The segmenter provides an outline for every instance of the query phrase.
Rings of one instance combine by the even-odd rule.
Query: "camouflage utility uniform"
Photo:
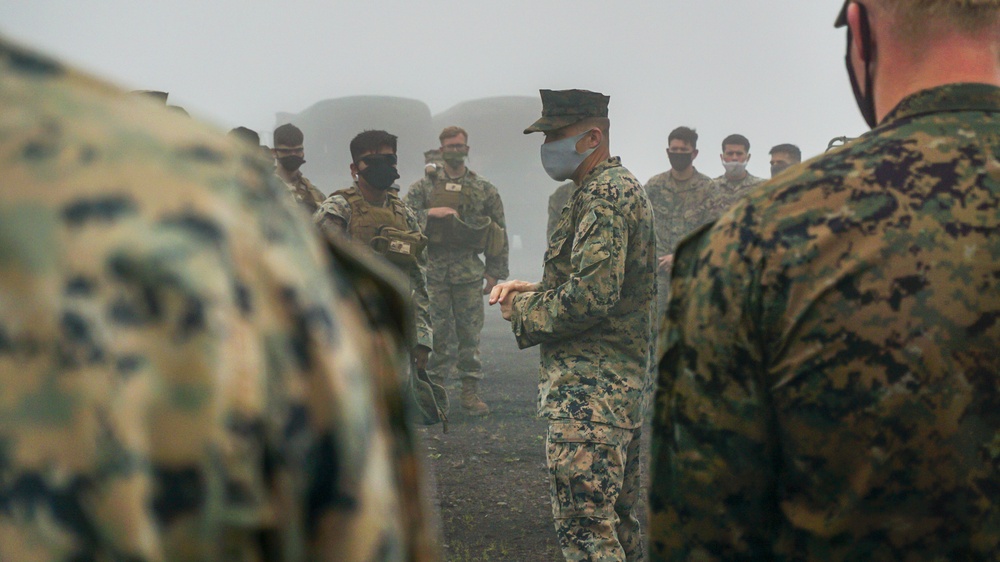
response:
[[[685,242],[678,251],[667,321],[660,343],[663,354],[655,406],[651,495],[652,551],[661,560],[1000,560],[1000,352],[1000,87],[960,83],[919,92],[905,98],[873,131],[840,149],[789,170]]]
[[[550,196],[548,200],[548,218],[546,234],[546,240],[550,239],[561,219],[563,210],[568,204],[576,188],[576,184],[571,181],[559,186]]]
[[[325,197],[321,191],[317,188],[302,174],[301,170],[296,170],[293,174],[293,179],[290,183],[280,176],[276,174],[278,178],[294,198],[297,203],[311,216],[315,213],[323,202]]]
[[[484,306],[482,292],[484,273],[500,280],[508,276],[508,245],[505,238],[500,256],[486,256],[485,263],[475,251],[455,245],[453,240],[443,244],[430,243],[428,247],[427,288],[430,299],[430,310],[434,331],[434,344],[428,370],[438,381],[450,376],[464,378],[483,379],[479,347],[484,318]],[[441,205],[435,201],[435,193],[450,185],[449,192],[459,194],[456,210],[463,221],[470,223],[486,218],[505,229],[503,205],[497,189],[487,180],[469,169],[461,178],[451,178],[441,169],[413,184],[406,195],[405,202],[417,215],[425,231],[428,220],[427,210]]]
[[[732,181],[724,175],[714,178],[711,194],[704,204],[707,208],[712,210],[715,215],[708,220],[715,220],[725,211],[737,203],[741,197],[747,193],[755,186],[766,181],[747,172],[746,177],[738,181]]]
[[[702,225],[718,218],[728,206],[718,208],[719,199],[713,196],[714,184],[712,179],[694,169],[693,177],[683,181],[676,180],[669,171],[651,177],[644,187],[655,217],[657,257],[671,255],[682,238]],[[669,268],[658,272],[657,278],[658,288],[658,312],[664,310],[669,290]]]
[[[513,299],[512,329],[520,349],[541,345],[541,372],[538,402],[538,416],[548,418],[547,458],[551,477],[552,506],[559,540],[567,559],[601,561],[638,560],[642,557],[639,522],[633,509],[639,498],[639,438],[652,387],[649,371],[655,296],[655,238],[652,213],[641,185],[616,157],[600,163],[583,179],[548,244],[540,292],[523,292]]]
[[[325,236],[348,235],[353,237],[357,235],[356,229],[352,229],[353,209],[347,198],[351,196],[364,210],[372,206],[363,198],[356,183],[349,188],[334,193],[322,203],[314,217],[314,221]],[[426,250],[416,255],[412,265],[408,264],[402,269],[408,278],[415,311],[417,345],[422,345],[428,349],[432,349],[432,328],[426,284]],[[386,211],[391,209],[396,225],[386,223],[399,229],[420,233],[421,229],[415,214],[395,194],[387,193]],[[370,240],[358,240],[367,246]]]
[[[420,485],[414,457],[404,469],[393,462],[406,429],[392,420],[399,398],[371,378],[368,329],[360,300],[346,279],[379,281],[356,265],[329,261],[313,233],[284,198],[271,170],[243,143],[43,58],[0,41],[0,150],[6,187],[0,191],[0,373],[4,386],[0,409],[1,496],[0,555],[1,560],[392,560],[433,559],[433,542],[409,533],[424,528],[407,519],[426,518],[402,486]],[[368,291],[369,304],[386,299]]]

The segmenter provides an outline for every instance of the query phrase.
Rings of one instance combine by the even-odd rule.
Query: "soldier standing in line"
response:
[[[681,244],[676,254],[655,406],[650,502],[652,556],[657,560],[1000,560],[1000,321],[1000,0],[849,0],[836,23],[848,27],[846,64],[861,112],[873,130],[853,142],[787,170]]]
[[[367,305],[392,306],[401,296],[378,290],[382,279],[354,261],[331,261],[307,223],[285,199],[269,165],[254,156],[253,148],[41,56],[0,41],[0,150],[8,183],[0,194],[0,378],[4,385],[0,424],[3,461],[0,560],[299,560],[314,559],[402,561],[437,559],[431,528],[414,523],[429,519],[414,496],[421,485],[416,458],[398,456],[393,441],[402,430],[391,414],[399,399],[371,373],[373,339],[354,288],[364,291]]]
[[[714,186],[711,205],[720,214],[738,201],[750,188],[763,182],[764,180],[749,173],[746,168],[751,158],[749,141],[745,136],[738,134],[731,134],[722,141],[722,152],[720,158],[725,169],[724,174],[714,179]]]
[[[275,174],[285,185],[296,201],[311,217],[325,198],[322,192],[311,183],[302,173],[300,168],[306,161],[304,157],[304,136],[301,130],[293,124],[288,123],[280,126],[274,130],[272,153],[276,162]]]
[[[673,257],[673,250],[683,237],[705,223],[715,219],[723,211],[708,204],[712,200],[714,185],[711,178],[697,171],[693,163],[698,155],[697,143],[698,135],[694,129],[682,126],[675,129],[668,135],[667,155],[672,169],[650,178],[645,187],[655,217],[658,261],[658,311],[662,314],[669,291],[669,275]]]
[[[802,158],[801,151],[795,144],[778,144],[772,148],[769,153],[770,157],[770,169],[772,178],[776,176],[786,169],[796,164],[801,163]]]
[[[350,143],[351,162],[350,171],[356,182],[350,187],[335,192],[323,202],[314,217],[314,221],[325,236],[346,236],[367,248],[375,251],[399,268],[407,277],[415,311],[416,345],[412,351],[414,366],[419,372],[426,369],[433,342],[433,336],[426,285],[426,239],[422,233],[416,215],[390,190],[399,176],[397,169],[397,137],[382,130],[368,130],[357,135]],[[447,397],[442,387],[436,387],[435,396],[440,413],[446,415],[448,410]],[[424,412],[425,420],[433,418],[430,414],[439,412]]]
[[[489,293],[499,280],[508,277],[508,245],[502,201],[496,188],[486,179],[466,167],[465,160],[469,153],[468,134],[458,126],[444,128],[439,137],[444,166],[412,185],[404,200],[417,213],[429,241],[427,280],[434,334],[433,352],[428,369],[434,383],[444,385],[448,375],[457,375],[462,380],[461,403],[464,412],[474,416],[486,415],[490,410],[478,395],[478,384],[483,377],[479,346],[484,317],[483,295]],[[453,333],[457,341],[447,339]]]
[[[608,96],[583,90],[541,91],[543,116],[524,132],[543,132],[542,163],[550,177],[559,181],[570,179],[578,186],[545,254],[543,282],[510,281],[496,285],[489,304],[500,304],[503,317],[509,321],[520,349],[540,345],[541,368],[538,415],[549,420],[546,450],[554,523],[561,547],[566,560],[635,561],[644,559],[636,509],[639,493],[641,430],[652,389],[650,367],[656,284],[655,236],[652,211],[642,186],[617,157],[610,157],[609,141]]]

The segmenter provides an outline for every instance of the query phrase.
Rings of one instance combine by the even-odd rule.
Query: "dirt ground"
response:
[[[443,530],[443,558],[449,562],[494,561],[536,562],[563,560],[552,525],[544,447],[546,423],[535,416],[538,372],[538,347],[519,351],[507,323],[500,318],[499,311],[488,306],[481,347],[485,376],[480,395],[493,411],[485,418],[471,418],[462,414],[458,401],[459,388],[448,389],[452,404],[448,434],[443,434],[439,425],[419,429],[426,451],[425,464],[436,487],[436,501]],[[648,445],[644,443],[643,455],[648,454]]]

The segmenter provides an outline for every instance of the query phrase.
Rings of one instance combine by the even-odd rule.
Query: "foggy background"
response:
[[[545,175],[537,158],[541,135],[522,136],[520,131],[539,115],[538,89],[582,88],[610,94],[611,147],[641,182],[669,168],[665,152],[668,132],[678,125],[694,126],[700,135],[696,168],[712,177],[721,176],[720,141],[731,132],[745,134],[751,141],[750,173],[769,177],[768,149],[783,142],[798,144],[807,158],[823,152],[832,136],[858,136],[866,128],[853,102],[843,62],[845,32],[832,26],[842,1],[769,0],[753,2],[733,0],[599,2],[594,0],[507,0],[503,2],[436,0],[327,1],[181,0],[151,3],[120,0],[9,0],[0,4],[0,33],[103,76],[127,88],[169,91],[169,102],[225,129],[243,125],[258,131],[269,146],[274,126],[290,120],[306,132],[304,173],[325,193],[350,185],[348,141],[365,128],[383,128],[398,135],[402,192],[422,174],[422,151],[438,146],[439,129],[454,124],[470,130],[470,167],[491,180],[501,192],[512,238],[512,277],[537,277],[544,243],[545,207],[548,195],[559,185]]]

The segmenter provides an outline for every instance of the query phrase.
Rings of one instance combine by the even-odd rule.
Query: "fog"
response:
[[[695,127],[700,135],[697,168],[712,177],[722,174],[719,143],[728,133],[743,133],[752,143],[749,172],[767,178],[769,147],[786,141],[799,145],[807,157],[822,152],[832,137],[859,134],[865,127],[854,105],[843,64],[844,32],[831,26],[841,4],[838,0],[736,2],[732,0],[603,2],[582,0],[480,2],[437,0],[420,2],[355,0],[280,2],[233,0],[163,2],[16,0],[0,4],[0,33],[66,60],[129,88],[170,91],[170,103],[185,107],[192,115],[226,129],[241,125],[259,131],[265,144],[278,121],[293,120],[307,132],[305,172],[325,193],[349,184],[347,141],[363,128],[380,127],[399,134],[404,187],[417,178],[423,150],[436,146],[440,126],[454,124],[470,129],[471,168],[482,172],[499,187],[521,247],[511,259],[538,264],[544,227],[540,206],[557,184],[545,176],[536,157],[540,136],[520,138],[520,132],[538,113],[538,88],[583,88],[610,94],[611,148],[642,182],[669,167],[665,152],[668,131],[681,124]],[[390,119],[382,97],[372,107],[364,100],[345,107],[343,98],[386,95],[415,110],[405,114],[406,124]],[[476,107],[495,107],[482,99],[500,99],[518,111],[473,125],[448,119],[474,121]],[[331,131],[312,119],[322,108],[354,107],[336,123],[356,129]],[[502,151],[510,145],[517,157],[494,157],[486,149]]]

